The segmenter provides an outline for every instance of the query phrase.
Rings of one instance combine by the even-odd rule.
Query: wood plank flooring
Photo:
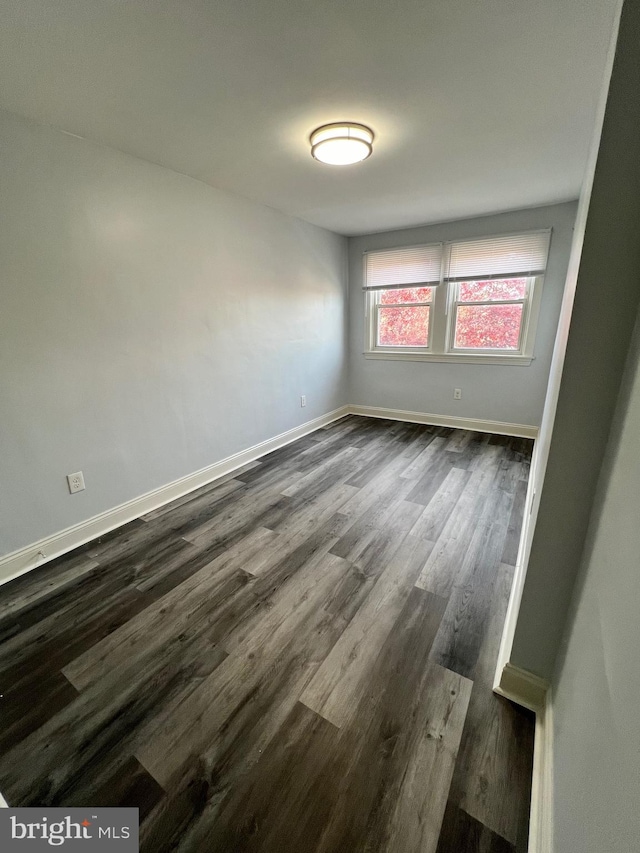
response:
[[[532,443],[527,440],[353,416],[328,426],[0,588],[0,790],[11,805],[126,805],[140,808],[141,850],[218,853],[521,853],[526,850],[534,731],[533,715],[493,695],[491,686],[519,540]]]

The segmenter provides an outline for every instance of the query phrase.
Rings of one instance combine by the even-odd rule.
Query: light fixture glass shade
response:
[[[373,131],[365,125],[343,122],[325,125],[318,128],[311,134],[310,139],[312,156],[321,162],[332,165],[347,165],[362,161],[371,155],[374,136]]]

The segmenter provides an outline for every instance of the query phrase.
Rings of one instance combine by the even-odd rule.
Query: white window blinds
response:
[[[432,245],[408,247],[396,249],[370,252],[365,255],[365,290],[399,289],[409,287],[438,285],[441,281],[442,243]]]
[[[455,242],[450,245],[450,253],[446,280],[451,281],[463,281],[467,280],[511,278],[540,275],[545,272],[550,239],[550,231],[539,231],[516,235],[511,235],[471,241]]]

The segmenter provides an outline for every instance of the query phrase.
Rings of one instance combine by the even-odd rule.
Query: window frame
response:
[[[421,353],[428,354],[432,352],[434,310],[437,286],[427,285],[432,292],[431,300],[427,302],[393,303],[382,305],[380,298],[384,290],[376,290],[369,293],[370,298],[369,309],[373,316],[371,326],[370,349],[375,352],[382,353]],[[429,316],[427,338],[428,344],[423,347],[386,346],[378,344],[379,312],[381,308],[408,308],[429,307]],[[425,285],[409,285],[405,288],[393,288],[399,290],[425,289]]]
[[[443,246],[443,262],[440,283],[432,286],[433,294],[429,313],[429,345],[425,347],[393,347],[377,345],[378,326],[377,321],[380,290],[366,290],[366,264],[363,257],[363,279],[365,304],[364,319],[364,356],[369,359],[444,362],[478,364],[494,364],[527,366],[534,360],[535,340],[545,277],[544,273],[536,276],[510,276],[527,279],[527,300],[495,300],[461,304],[456,298],[460,281],[447,281],[444,274],[448,255],[452,242],[445,242]],[[518,350],[454,348],[457,305],[510,304],[524,304]],[[497,279],[488,276],[466,281],[489,281]],[[426,286],[417,284],[413,287]],[[405,289],[412,289],[411,284]]]
[[[471,355],[484,354],[490,355],[525,356],[528,335],[529,321],[532,307],[533,291],[535,287],[535,277],[523,277],[526,282],[525,298],[519,299],[464,301],[459,299],[460,285],[467,283],[479,283],[499,280],[494,278],[479,278],[462,281],[448,282],[448,290],[449,308],[447,330],[447,353]],[[501,305],[522,305],[522,315],[519,332],[518,347],[514,349],[498,348],[487,348],[455,347],[455,341],[456,326],[458,307],[463,306],[481,307],[486,306],[499,306]]]

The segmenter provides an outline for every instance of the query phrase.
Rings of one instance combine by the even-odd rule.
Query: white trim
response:
[[[349,414],[533,438],[537,437],[538,427],[357,405],[347,405],[260,443],[94,517],[12,553],[0,559],[0,585],[25,573],[42,564],[41,554],[46,562],[229,473],[334,421]],[[493,686],[496,693],[536,712],[536,728],[528,853],[552,853],[552,736],[551,690],[544,680],[507,662],[499,668],[498,682]],[[513,606],[513,592],[507,615],[507,623],[517,612],[519,601]],[[6,800],[0,795],[0,808],[8,807]]]
[[[480,420],[469,418],[417,412],[378,407],[355,405],[351,405],[347,408],[350,414],[395,420],[483,432],[535,439],[538,433],[538,426]]]
[[[414,247],[399,247],[392,249],[364,250],[362,267],[363,289],[365,296],[365,329],[364,333],[365,349],[363,354],[368,358],[394,360],[474,363],[478,359],[485,363],[521,366],[528,366],[534,357],[535,341],[546,268],[526,273],[513,273],[513,277],[527,279],[526,296],[520,300],[490,300],[473,303],[458,302],[459,284],[464,281],[490,281],[495,279],[488,275],[468,279],[446,277],[445,270],[449,266],[452,246],[471,241],[459,240],[441,243],[443,248],[439,283],[425,282],[406,283],[406,288],[429,287],[434,291],[430,303],[411,303],[415,307],[420,307],[424,304],[430,305],[428,346],[409,350],[398,347],[382,348],[378,344],[379,310],[380,305],[378,294],[387,289],[398,289],[401,285],[368,287],[366,254],[387,253]],[[523,308],[520,326],[519,345],[517,351],[511,351],[455,348],[454,341],[458,304],[481,306],[485,304],[492,305],[521,304]],[[548,235],[547,259],[553,228],[528,233],[543,233]],[[472,242],[483,242],[494,238],[476,238]],[[500,235],[506,237],[519,235]]]
[[[502,670],[499,683],[494,686],[494,692],[536,713],[528,848],[528,853],[552,853],[553,841],[553,726],[552,691],[548,682],[532,673],[507,662]]]
[[[540,442],[536,440],[533,451],[524,508],[524,515],[513,581],[504,625],[501,639],[494,679],[494,689],[499,687],[504,669],[511,656],[517,621],[525,583],[528,553],[528,545],[530,541],[531,527],[534,523],[534,504],[537,496],[536,491],[538,479],[538,470],[540,450]]]
[[[553,727],[552,694],[550,688],[546,694],[544,707],[536,712],[534,751],[529,830],[528,853],[552,853],[553,845]]]
[[[538,427],[533,426],[480,420],[367,406],[347,405],[222,460],[77,524],[49,536],[0,558],[0,585],[9,581],[108,532],[196,489],[270,452],[294,441],[348,414],[426,424],[530,438],[537,438]]]
[[[534,360],[534,356],[518,355],[479,354],[475,355],[469,355],[461,353],[430,353],[423,351],[418,352],[414,351],[401,352],[397,350],[389,351],[379,350],[364,351],[363,355],[368,359],[410,361],[425,361],[449,363],[481,364],[521,366],[528,366]]]
[[[494,686],[494,692],[523,706],[537,713],[545,707],[546,699],[549,689],[549,683],[538,676],[507,661],[502,671],[500,682]]]
[[[526,576],[526,568],[520,559],[519,553],[516,563],[512,585],[498,655],[494,680],[494,690],[498,691],[502,678],[503,672],[509,660],[511,654],[519,612]],[[519,551],[521,553],[526,537],[526,530],[531,518],[529,511],[529,496],[528,494],[524,509],[525,515],[520,540]],[[528,491],[532,489],[530,477]]]
[[[527,277],[526,294],[524,299],[518,300],[489,300],[477,302],[464,302],[458,300],[460,282],[455,283],[449,290],[448,296],[449,302],[447,313],[448,317],[446,344],[446,353],[454,355],[460,354],[478,358],[484,356],[509,357],[509,351],[455,348],[455,330],[457,319],[457,311],[459,306],[521,304],[523,308],[521,319],[518,350],[512,353],[512,357],[531,360],[533,356],[544,282],[544,273]],[[485,281],[491,279],[477,279],[476,281]]]
[[[207,484],[260,457],[292,442],[350,413],[350,407],[344,406],[262,442],[193,473],[149,492],[5,556],[0,559],[0,584],[7,582],[54,558],[59,556],[202,486]]]

